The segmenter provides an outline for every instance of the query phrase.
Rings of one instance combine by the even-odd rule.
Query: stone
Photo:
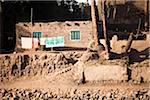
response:
[[[108,92],[106,95],[107,98],[110,98],[111,94],[112,96],[111,92]]]
[[[147,95],[150,96],[150,90],[148,90]]]
[[[54,61],[55,65],[56,64],[61,61],[63,60],[64,56],[65,55],[60,54],[59,53]]]

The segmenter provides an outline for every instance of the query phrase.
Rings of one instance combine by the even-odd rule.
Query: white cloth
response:
[[[21,45],[23,49],[32,49],[32,38],[26,37],[21,37]]]
[[[40,38],[40,45],[46,45],[45,40],[46,42],[46,38]]]

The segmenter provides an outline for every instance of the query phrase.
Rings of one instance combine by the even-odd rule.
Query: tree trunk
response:
[[[108,43],[109,43],[107,34],[107,30],[106,21],[105,12],[106,14],[105,10],[105,6],[104,2],[105,4],[104,0],[102,0],[101,3],[102,7],[101,5],[102,9],[102,14],[101,12],[102,16],[101,14],[103,26],[103,32],[105,40],[105,48],[106,52],[108,55],[108,60],[109,58],[109,52],[110,52]]]
[[[98,9],[99,21],[102,21],[102,15],[101,17],[102,13],[102,6],[101,2],[102,4],[101,0],[98,0]]]
[[[91,5],[91,10],[92,24],[92,30],[93,34],[92,32],[94,40],[94,45],[95,43],[94,47],[97,48],[99,44],[98,36],[97,27],[97,22],[96,24],[97,20],[96,22],[96,16],[95,11],[96,13],[95,8],[95,4],[96,6],[95,0],[92,0]]]

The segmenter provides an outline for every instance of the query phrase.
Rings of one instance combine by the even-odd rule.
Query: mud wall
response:
[[[150,74],[150,71],[149,60],[146,60],[140,63],[138,63],[131,65],[130,72],[131,70],[131,82],[137,83],[144,82],[150,82],[150,76],[149,78]]]
[[[69,67],[74,65],[77,62],[78,58],[82,55],[79,53],[66,53],[68,54],[64,56],[63,54],[16,54],[12,55],[0,56],[0,81],[3,82],[12,81],[18,78],[26,76],[28,77],[30,76],[47,75],[52,73],[61,71],[61,70]]]
[[[83,54],[80,52],[67,52],[65,53],[51,53],[25,54],[21,54],[5,55],[1,55],[0,58],[0,80],[1,82],[5,82],[10,81],[10,82],[14,80],[22,77],[26,77],[26,78],[31,76],[32,77],[42,75],[46,76],[47,75],[57,74],[61,73],[63,70],[66,71],[70,70],[71,68],[78,67],[84,67],[82,66],[75,66],[77,62],[80,64],[78,65],[83,65],[78,61],[80,58]],[[122,75],[124,75],[126,76],[121,80],[126,81],[126,77],[128,77],[128,81],[129,81],[137,83],[150,82],[149,75],[150,77],[149,66],[149,60],[145,60],[145,61],[133,64],[132,63],[127,71],[126,70],[122,70]],[[103,71],[106,73],[110,73],[111,74],[107,74],[107,77],[103,77],[106,79],[100,79],[97,81],[106,80],[110,80],[110,77],[113,78],[112,75],[115,75],[115,73],[120,73],[120,71],[119,69],[112,66],[112,70],[111,67],[109,70],[102,70],[99,66],[101,73],[97,74],[101,76],[98,77],[100,77],[104,75]],[[102,64],[107,66],[110,65],[114,65],[114,66],[119,63],[121,63],[121,60],[115,61],[100,61],[103,62],[98,64],[98,65]],[[116,77],[118,76],[114,76],[114,78]],[[97,65],[96,63],[95,67]],[[89,68],[86,66],[85,66],[85,67]],[[92,75],[93,71],[91,74]]]
[[[127,69],[128,68],[117,65],[100,65],[98,66],[86,66],[85,71],[84,69],[85,79],[88,81],[98,81],[102,80],[107,81],[107,80],[112,81],[117,81],[119,82],[126,81],[128,80]]]
[[[131,45],[131,48],[133,48],[140,52],[146,50],[148,47],[149,49],[149,41],[147,40],[134,40]],[[112,40],[111,43],[112,51],[116,52],[117,53],[121,53],[122,52],[122,48],[120,47],[125,46],[126,46],[126,45],[128,41],[126,40]],[[148,54],[148,50],[146,53]],[[104,43],[104,42],[103,41],[103,43]],[[144,44],[144,45],[143,46],[143,44]]]

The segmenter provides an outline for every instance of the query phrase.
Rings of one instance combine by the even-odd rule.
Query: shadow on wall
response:
[[[31,32],[30,32],[23,27],[18,25],[16,25],[16,49],[22,48],[21,47],[21,37],[31,37]],[[26,26],[26,24],[23,25],[27,27],[29,26]]]
[[[132,64],[136,62],[141,62],[147,59],[149,59],[149,53],[150,47],[146,48],[145,50],[141,51],[139,51],[133,48],[132,47],[129,53],[128,51],[129,63]],[[111,55],[112,59],[118,59],[122,58],[122,54],[118,54],[118,53],[111,52]]]
[[[75,47],[70,47],[64,46],[66,47],[53,47],[53,50],[56,51],[86,51],[87,49],[88,48]],[[52,48],[44,48],[44,50],[48,51],[52,50]]]
[[[140,52],[137,50],[133,48],[132,47],[129,53],[129,57],[130,63],[139,62],[141,62],[147,59],[149,59],[149,53],[150,47],[149,47],[144,50]]]

